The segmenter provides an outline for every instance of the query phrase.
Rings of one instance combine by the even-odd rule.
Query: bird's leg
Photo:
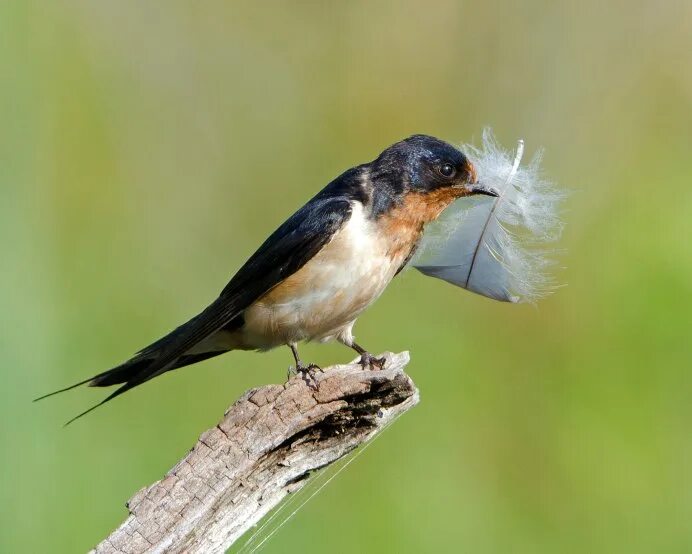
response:
[[[361,358],[360,363],[364,369],[368,368],[372,369],[376,368],[380,370],[384,368],[386,361],[385,357],[377,358],[372,355],[366,350],[356,343],[352,342],[349,346],[353,349],[360,354]]]
[[[289,346],[292,352],[295,362],[295,368],[289,366],[287,377],[290,379],[291,374],[300,375],[307,385],[314,390],[319,390],[319,384],[316,378],[316,370],[323,371],[318,365],[312,363],[305,365],[300,359],[297,348],[296,343],[290,343]]]

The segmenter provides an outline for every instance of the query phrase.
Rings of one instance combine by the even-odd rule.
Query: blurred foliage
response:
[[[477,139],[488,124],[506,146],[523,136],[530,150],[544,144],[546,173],[575,192],[568,203],[563,280],[569,285],[535,308],[495,303],[409,271],[399,278],[355,327],[359,340],[374,351],[411,349],[410,372],[421,389],[422,401],[270,541],[266,552],[692,552],[692,392],[690,331],[692,327],[692,3],[631,1],[407,2],[82,2],[9,1],[0,3],[0,249],[1,365],[0,552],[79,552],[99,541],[125,516],[124,501],[140,487],[160,477],[244,389],[283,379],[291,354],[283,348],[267,354],[236,353],[157,379],[64,430],[61,423],[104,395],[86,388],[37,405],[29,399],[112,366],[202,308],[269,232],[331,178],[413,132],[425,132],[455,142]],[[304,358],[326,365],[353,357],[340,345],[307,345]]]

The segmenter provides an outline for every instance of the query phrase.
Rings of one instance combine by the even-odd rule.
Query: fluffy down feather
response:
[[[554,290],[555,284],[547,269],[554,263],[551,255],[556,252],[547,245],[559,239],[563,225],[557,212],[565,194],[539,175],[540,153],[526,166],[520,166],[524,143],[520,140],[514,157],[499,146],[490,130],[486,129],[483,134],[482,148],[466,145],[461,147],[477,169],[478,181],[498,192],[498,197],[477,196],[459,199],[446,209],[437,221],[426,228],[419,251],[410,264],[423,273],[446,281],[474,292],[497,300],[513,302],[532,302]]]

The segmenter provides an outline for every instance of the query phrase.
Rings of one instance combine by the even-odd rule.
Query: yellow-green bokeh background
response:
[[[105,536],[125,515],[124,501],[140,487],[160,477],[245,388],[283,379],[291,354],[282,349],[266,354],[235,353],[151,382],[64,430],[61,423],[104,395],[87,388],[35,405],[30,398],[110,367],[193,314],[212,299],[265,236],[332,177],[408,134],[425,132],[457,143],[477,139],[488,124],[507,146],[524,136],[529,151],[545,145],[545,171],[574,192],[567,205],[563,289],[536,307],[495,303],[410,271],[399,278],[355,327],[360,340],[374,351],[409,349],[422,401],[270,541],[265,552],[407,552],[636,553],[692,551],[692,2],[681,1],[483,2],[110,2],[86,0],[50,2],[9,1],[0,3],[0,420],[0,552],[82,552]],[[339,345],[308,345],[304,357],[325,364],[351,359],[351,354]]]

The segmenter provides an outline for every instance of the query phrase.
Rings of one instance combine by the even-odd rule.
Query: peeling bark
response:
[[[191,451],[169,471],[163,479],[139,491],[127,503],[130,514],[123,524],[91,551],[99,554],[156,552],[189,553],[222,553],[287,495],[304,487],[311,472],[334,462],[373,437],[394,418],[418,403],[418,390],[403,370],[409,359],[408,352],[386,355],[387,361],[384,370],[363,370],[358,363],[334,366],[317,375],[319,390],[312,390],[297,376],[284,385],[269,385],[248,391],[230,407],[219,424],[203,433]]]

